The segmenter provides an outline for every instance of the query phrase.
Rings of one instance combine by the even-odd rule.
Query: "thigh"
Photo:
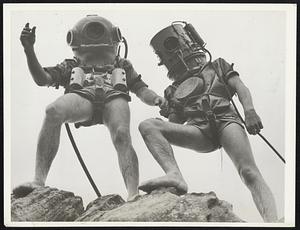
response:
[[[105,104],[103,114],[103,122],[111,131],[115,130],[120,126],[125,127],[129,129],[130,125],[130,111],[129,107],[128,102],[125,98],[119,97],[118,97],[111,100]]]
[[[63,120],[66,122],[72,123],[85,121],[91,119],[93,114],[93,107],[92,103],[88,100],[74,93],[69,93],[60,97],[49,106],[53,107],[58,111],[62,113],[65,119]]]
[[[252,152],[249,140],[247,135],[245,131],[240,125],[235,123],[230,124],[224,128],[220,135],[220,140],[221,144],[231,159],[238,170],[243,166],[256,167],[255,161]]]
[[[205,136],[203,134],[200,129],[194,126],[190,125],[184,125],[160,120],[156,119],[157,121],[157,126],[161,131],[162,133],[171,144],[174,145],[194,150],[198,152],[209,152],[213,150],[215,148],[211,141]]]

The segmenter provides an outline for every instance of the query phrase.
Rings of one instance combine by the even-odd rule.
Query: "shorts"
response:
[[[244,126],[241,120],[238,116],[234,109],[235,108],[230,107],[222,113],[216,114],[216,132],[213,131],[206,117],[197,117],[189,118],[187,121],[186,125],[191,125],[197,127],[203,134],[205,136],[212,142],[214,146],[212,151],[222,147],[220,143],[220,135],[224,128],[230,124],[235,123],[239,124],[244,130]]]
[[[103,115],[104,107],[105,103],[106,103],[114,99],[114,98],[121,97],[125,98],[127,101],[131,101],[131,97],[129,96],[128,92],[124,92],[117,90],[116,90],[110,85],[105,84],[103,85],[94,85],[85,87],[81,89],[74,89],[69,91],[69,93],[75,93],[90,101],[93,105],[93,112],[92,119],[82,122],[75,123],[75,127],[78,128],[81,126],[85,126],[86,127],[98,124],[103,124]]]

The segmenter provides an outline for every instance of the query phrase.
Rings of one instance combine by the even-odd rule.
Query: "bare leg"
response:
[[[106,104],[103,116],[104,123],[108,128],[110,132],[112,140],[118,154],[119,165],[128,193],[128,201],[135,199],[138,194],[139,173],[138,164],[138,159],[136,154],[133,148],[130,135],[130,112],[127,100],[123,98],[119,97],[114,99]]]
[[[180,195],[187,192],[188,189],[186,184],[175,159],[170,143],[179,146],[195,150],[199,152],[209,152],[213,147],[211,143],[201,132],[198,128],[191,126],[187,126],[163,121],[156,119],[149,119],[140,123],[139,129],[149,150],[153,156],[160,165],[166,174],[165,176],[150,180],[143,183],[138,188],[148,193],[151,191],[159,187],[175,187]]]
[[[270,189],[264,180],[256,165],[251,149],[249,141],[246,132],[237,124],[233,123],[224,128],[222,132],[220,139],[222,145],[235,165],[242,180],[244,182],[251,192],[252,196],[257,208],[265,222],[273,222],[277,221],[277,212],[274,198],[272,193]]]
[[[33,182],[23,184],[17,187],[12,192],[18,196],[25,196],[35,188],[39,186],[44,186],[52,162],[55,157],[58,150],[60,137],[61,127],[64,122],[74,122],[83,121],[91,118],[92,114],[92,104],[87,100],[83,98],[76,94],[66,94],[57,99],[56,101],[48,106],[46,110],[46,115],[38,139],[36,159],[35,174]]]

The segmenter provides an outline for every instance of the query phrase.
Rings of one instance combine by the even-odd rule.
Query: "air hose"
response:
[[[78,159],[89,181],[98,197],[101,197],[101,195],[99,191],[90,174],[81,156],[74,139],[72,134],[68,123],[65,123],[65,127],[70,140],[75,152]]]

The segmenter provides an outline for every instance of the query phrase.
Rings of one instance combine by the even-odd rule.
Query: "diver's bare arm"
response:
[[[245,118],[246,127],[249,134],[254,134],[254,135],[260,132],[260,131],[263,127],[260,117],[257,114],[254,108],[250,91],[249,90],[241,80],[238,76],[234,76],[230,78],[229,77],[228,84],[237,92],[239,100],[243,106]]]
[[[163,98],[158,95],[152,90],[147,87],[141,87],[141,88],[137,90],[136,94],[142,101],[148,105],[152,106],[159,105],[161,103],[162,103]]]
[[[229,77],[228,83],[236,92],[245,112],[247,111],[254,110],[253,102],[252,99],[251,94],[249,90],[241,80],[238,76],[234,76],[230,78]]]
[[[36,38],[35,34],[36,28],[37,27],[30,28],[29,23],[26,23],[26,24],[22,31],[20,36],[20,40],[27,58],[27,61],[30,72],[36,84],[40,86],[51,85],[52,83],[52,79],[50,75],[46,72],[43,69],[37,59],[34,49],[34,45]]]
[[[25,49],[24,50],[26,55],[28,67],[33,78],[33,79],[38,86],[49,86],[53,84],[52,79],[50,75],[43,69],[39,62],[37,58],[33,47]]]

